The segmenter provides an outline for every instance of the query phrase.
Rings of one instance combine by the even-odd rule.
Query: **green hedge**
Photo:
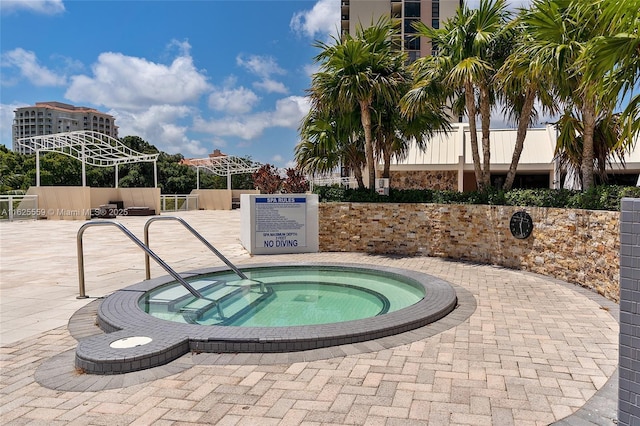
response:
[[[567,208],[619,211],[621,197],[640,198],[640,188],[606,185],[593,187],[586,191],[543,189],[516,189],[506,192],[494,188],[483,192],[470,192],[423,190],[404,190],[390,189],[389,196],[383,196],[366,190],[349,189],[338,186],[323,186],[315,187],[313,192],[319,195],[320,202],[353,202],[412,203],[467,204],[479,204],[498,205]]]

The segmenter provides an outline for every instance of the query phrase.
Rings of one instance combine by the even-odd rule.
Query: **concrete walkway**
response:
[[[469,310],[462,321],[432,325],[393,338],[304,353],[252,355],[188,354],[165,366],[118,376],[92,376],[75,373],[72,363],[77,340],[93,327],[91,320],[98,298],[144,279],[144,255],[117,228],[89,228],[84,235],[86,290],[91,299],[78,300],[76,234],[83,221],[35,221],[0,223],[0,421],[4,424],[80,425],[207,424],[232,425],[346,425],[480,425],[613,424],[616,413],[618,342],[617,306],[588,291],[560,281],[525,272],[434,258],[374,256],[356,253],[325,253],[292,255],[250,256],[239,243],[240,217],[238,210],[185,212],[179,214],[233,262],[242,265],[271,262],[317,262],[373,264],[419,271],[447,280],[461,292],[461,311]],[[150,247],[178,271],[222,264],[179,224],[161,222],[151,225]],[[117,218],[142,239],[145,217]],[[152,276],[166,275],[162,269],[152,264]]]

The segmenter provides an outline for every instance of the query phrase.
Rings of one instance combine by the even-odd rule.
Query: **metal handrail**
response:
[[[118,228],[145,252],[146,265],[150,256],[175,279],[191,293],[195,297],[213,301],[217,303],[215,300],[205,298],[202,294],[188,283],[175,271],[169,266],[144,243],[128,230],[125,226],[118,222],[112,221],[91,221],[82,225],[78,231],[77,236],[78,269],[79,279],[79,294],[78,299],[88,298],[85,292],[84,263],[83,244],[82,238],[85,230],[90,227],[97,226],[114,226]]]
[[[183,219],[179,217],[169,216],[156,216],[147,220],[144,227],[144,243],[149,247],[149,235],[148,230],[151,223],[160,220],[173,220],[179,222],[197,238],[222,261],[228,266],[242,279],[248,280],[248,277],[214,247],[199,233]],[[150,274],[149,255],[145,253],[145,258],[146,280],[150,279]]]

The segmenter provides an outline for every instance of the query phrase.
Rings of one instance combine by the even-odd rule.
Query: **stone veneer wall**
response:
[[[390,187],[396,189],[421,189],[444,190],[458,190],[458,171],[448,171],[411,170],[411,171],[390,171]]]
[[[534,231],[528,239],[519,240],[510,235],[509,224],[511,215],[522,208],[505,206],[420,204],[321,203],[319,214],[320,251],[361,252],[383,254],[437,256],[500,265],[511,268],[531,271],[588,287],[615,302],[619,302],[619,212],[545,208],[525,208],[534,221]]]
[[[640,424],[640,260],[640,199],[624,198],[621,204],[621,213],[620,236],[621,243],[620,254],[620,290],[621,294],[620,309],[619,358],[618,420],[620,425],[633,425]]]

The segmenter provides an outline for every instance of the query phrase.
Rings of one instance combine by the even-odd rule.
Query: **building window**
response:
[[[405,19],[404,29],[404,33],[407,34],[413,34],[417,33],[417,31],[413,26],[413,24],[420,21],[419,19]]]
[[[405,50],[420,50],[420,38],[411,36],[405,36],[405,42],[404,47],[405,45]]]
[[[439,18],[439,11],[440,13],[439,3],[437,2],[433,2],[432,5],[432,18]]]
[[[439,19],[432,19],[432,25],[431,25],[433,29],[439,29]]]
[[[404,16],[407,17],[415,17],[419,18],[421,16],[420,3],[421,2],[413,2],[407,1],[406,3],[405,1]]]

